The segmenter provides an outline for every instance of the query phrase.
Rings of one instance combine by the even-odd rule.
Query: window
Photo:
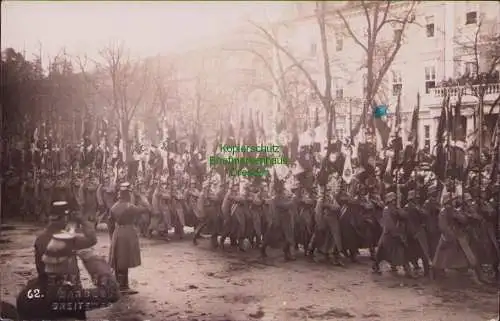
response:
[[[402,89],[402,79],[401,72],[399,71],[392,71],[392,95],[394,96],[398,96],[400,93]]]
[[[343,50],[343,37],[341,33],[340,32],[338,33],[337,34],[335,38],[336,38],[336,51],[338,52]]]
[[[341,99],[343,99],[343,88],[340,88],[336,89],[336,98]]]
[[[402,34],[402,29],[394,29],[394,41],[398,42],[399,41],[401,40]]]
[[[477,11],[470,11],[466,13],[466,25],[472,24],[476,24],[477,22]]]
[[[436,87],[436,71],[434,66],[429,66],[431,67],[425,67],[425,86],[426,94],[429,94],[431,89]]]
[[[427,153],[431,152],[430,151],[430,127],[429,125],[425,125],[424,128],[424,151]]]
[[[434,21],[434,16],[427,16],[426,19],[426,35],[429,39],[430,38],[434,37],[435,28]]]
[[[464,75],[469,76],[475,76],[477,72],[475,63],[471,62],[466,62],[464,66],[465,66]]]
[[[317,44],[315,43],[311,43],[310,48],[310,54],[311,56],[315,56],[317,53]]]
[[[336,79],[335,82],[335,95],[337,99],[343,99],[343,87],[341,83],[340,79]]]

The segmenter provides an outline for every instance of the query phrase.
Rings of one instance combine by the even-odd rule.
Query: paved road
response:
[[[273,320],[281,321],[326,320],[400,321],[405,320],[454,321],[488,321],[498,312],[498,296],[494,289],[475,286],[465,276],[451,275],[445,282],[432,283],[424,279],[411,280],[385,273],[381,277],[370,274],[370,264],[366,258],[361,264],[349,264],[345,267],[335,267],[319,263],[312,263],[300,257],[294,262],[284,262],[280,251],[270,251],[270,257],[264,261],[258,259],[258,252],[240,253],[236,251],[214,251],[209,248],[209,240],[202,240],[196,248],[189,240],[166,242],[159,240],[149,240],[141,239],[143,266],[131,270],[131,284],[140,293],[123,298],[114,306],[89,313],[89,319],[152,320]],[[15,302],[15,294],[35,272],[32,246],[37,229],[27,226],[18,226],[15,230],[2,232],[0,252],[2,299],[11,303]],[[100,233],[96,251],[106,256],[109,248],[107,233]]]

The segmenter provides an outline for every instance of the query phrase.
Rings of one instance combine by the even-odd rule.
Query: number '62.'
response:
[[[40,292],[40,289],[29,289],[27,292],[27,298],[30,299],[34,299],[43,298],[43,297]]]

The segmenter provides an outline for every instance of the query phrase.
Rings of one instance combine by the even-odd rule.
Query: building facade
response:
[[[401,93],[401,110],[408,129],[412,112],[417,103],[417,95],[420,95],[419,147],[431,151],[434,144],[441,104],[445,93],[449,94],[453,103],[461,92],[463,122],[468,134],[474,132],[474,114],[478,109],[477,88],[484,88],[484,111],[487,115],[500,92],[498,74],[499,66],[492,63],[493,55],[499,56],[500,52],[488,52],[487,48],[499,48],[500,2],[453,2],[437,1],[418,3],[411,22],[403,31],[401,47],[386,73],[375,98],[377,102],[388,104],[390,113],[394,112],[399,93]],[[352,123],[359,119],[366,81],[366,54],[346,29],[345,25],[335,12],[341,9],[351,30],[361,42],[366,41],[367,19],[362,9],[351,4],[335,2],[328,5],[327,34],[332,78],[332,91],[336,107],[338,136],[348,135]],[[318,24],[314,15],[315,2],[298,2],[290,4],[290,9],[273,27],[278,35],[277,40],[304,65],[319,87],[323,89],[325,82],[322,49]],[[381,29],[379,43],[382,49],[385,43],[391,44],[401,25],[388,23]],[[489,72],[488,80],[459,81],[465,74],[471,79],[483,72]],[[396,14],[406,11],[409,5],[406,1],[390,7]],[[493,123],[496,116],[485,116],[485,121]],[[316,110],[312,101],[306,113]],[[478,54],[477,64],[473,49],[476,45]],[[493,114],[498,115],[500,106],[493,108]],[[284,62],[277,62],[275,57],[274,65]],[[321,119],[325,117],[323,109]],[[289,65],[294,63],[288,59]]]

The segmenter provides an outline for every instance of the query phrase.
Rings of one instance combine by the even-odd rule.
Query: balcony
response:
[[[452,97],[457,96],[460,94],[463,96],[474,96],[474,93],[478,91],[481,86],[485,86],[485,98],[491,95],[496,95],[500,94],[500,83],[488,83],[490,84],[478,85],[464,85],[458,86],[444,87],[434,88],[430,90],[431,95],[435,97],[444,97],[445,94],[448,94]]]

